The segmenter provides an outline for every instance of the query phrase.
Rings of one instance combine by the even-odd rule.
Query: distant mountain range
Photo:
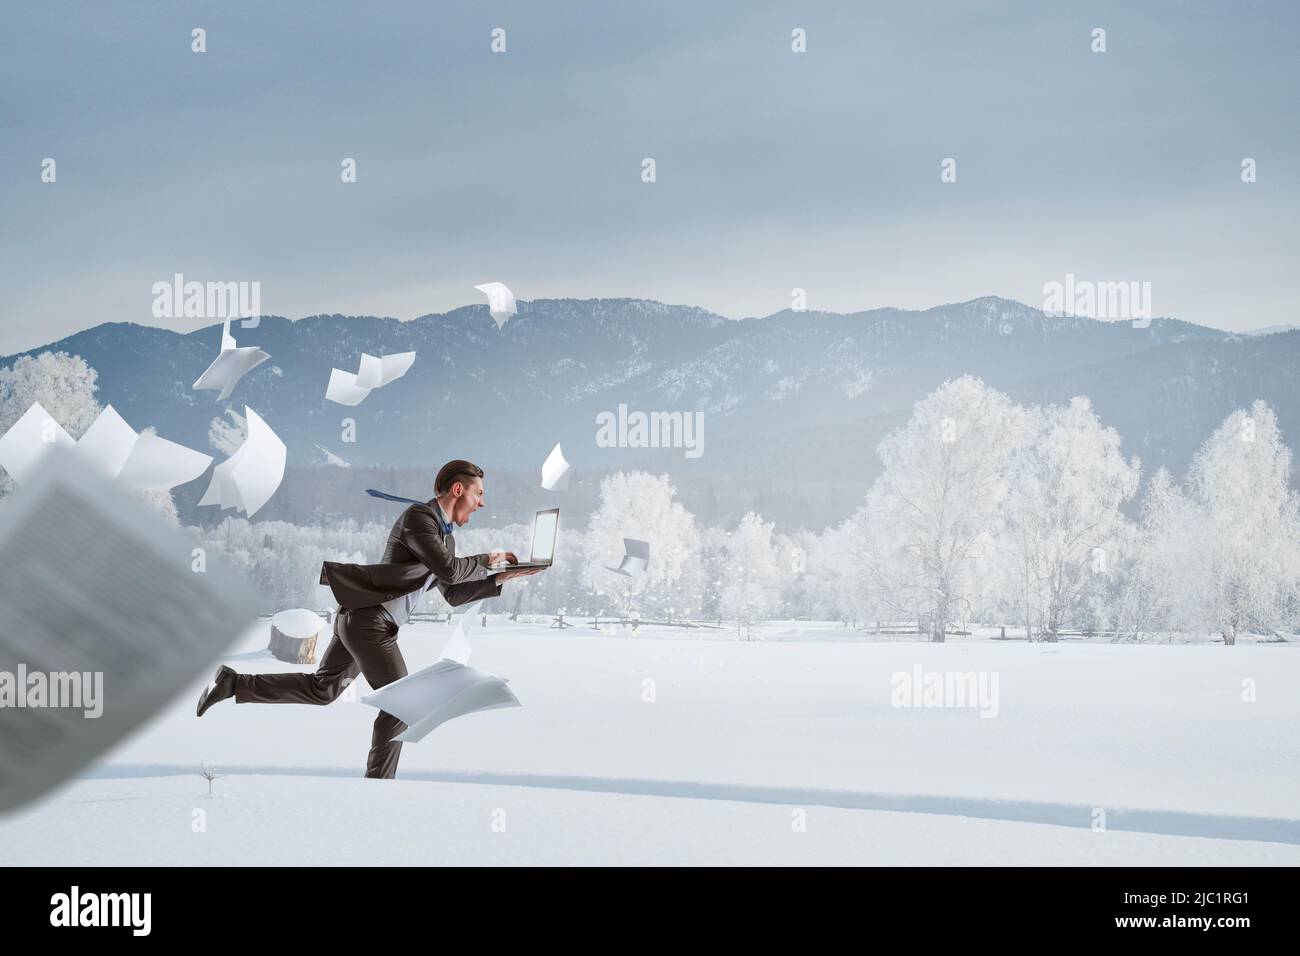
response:
[[[152,424],[162,436],[209,451],[208,427],[227,408],[253,407],[286,442],[293,465],[328,467],[337,481],[364,482],[378,469],[427,475],[448,457],[468,457],[496,471],[534,473],[557,440],[570,461],[591,473],[640,466],[672,475],[687,502],[725,517],[758,499],[781,524],[817,527],[851,513],[878,469],[875,447],[888,430],[907,418],[912,404],[945,380],[970,372],[1022,402],[1064,402],[1077,393],[1090,396],[1101,419],[1121,432],[1125,451],[1181,475],[1198,445],[1231,411],[1261,397],[1273,405],[1289,437],[1300,425],[1300,330],[1265,335],[1233,334],[1167,318],[1136,329],[1131,323],[1051,316],[1016,301],[987,297],[918,311],[879,309],[849,314],[787,311],[737,322],[701,309],[634,299],[531,300],[500,330],[481,304],[410,321],[325,314],[293,321],[266,316],[255,329],[234,329],[239,344],[264,348],[272,357],[241,381],[227,404],[189,387],[220,349],[220,325],[185,334],[133,324],[107,323],[23,354],[54,350],[80,355],[99,372],[99,401],[112,404],[137,429]],[[703,412],[703,456],[687,459],[683,449],[598,448],[596,416],[628,411]],[[419,353],[411,372],[350,408],[325,401],[331,367],[356,371],[360,355],[412,351]],[[258,518],[301,516],[283,490]],[[356,442],[342,441],[343,420],[355,419]]]
[[[1258,328],[1247,331],[1241,334],[1253,336],[1264,335],[1268,335],[1297,330],[1300,326],[1292,324],[1284,324]]]

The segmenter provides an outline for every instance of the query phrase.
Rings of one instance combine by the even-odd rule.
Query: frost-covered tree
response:
[[[698,534],[693,516],[674,497],[676,492],[667,475],[654,476],[644,472],[618,472],[601,480],[600,506],[592,515],[588,526],[584,586],[609,610],[628,616],[635,610],[645,614],[666,612],[669,607],[685,608],[699,595],[686,592],[689,564],[698,560]],[[608,570],[619,565],[624,553],[624,537],[649,542],[649,564],[646,572],[631,578]]]
[[[775,534],[773,539],[778,565],[782,573],[782,604],[785,612],[794,618],[807,619],[813,616],[817,601],[815,580],[820,576],[816,571],[810,572],[809,561],[811,557],[815,567],[820,554],[818,535],[805,529],[791,535]]]
[[[1225,644],[1234,645],[1238,631],[1246,627],[1269,633],[1293,617],[1300,584],[1300,521],[1296,495],[1290,488],[1291,453],[1283,441],[1275,413],[1264,401],[1256,401],[1250,409],[1233,412],[1198,451],[1188,475],[1189,494],[1198,511],[1200,576],[1196,589],[1206,624],[1222,631]]]
[[[697,616],[702,619],[722,621],[722,600],[727,558],[727,549],[730,538],[724,528],[711,526],[699,530],[697,549],[698,560],[694,562],[698,570],[695,576],[698,581],[696,600],[698,607]]]
[[[1012,480],[1006,507],[1008,525],[1003,542],[1014,557],[1015,587],[1022,591],[1028,625],[1050,641],[1056,641],[1058,632],[1082,611],[1090,588],[1104,586],[1104,575],[1111,573],[1112,556],[1126,529],[1120,506],[1135,495],[1141,475],[1138,459],[1126,460],[1120,452],[1120,437],[1114,429],[1103,427],[1086,397],[1079,396],[1067,406],[1034,407],[1029,416],[1031,440],[1012,459]]]
[[[1003,515],[1008,493],[1007,470],[1012,458],[1025,441],[1024,412],[1005,396],[969,375],[944,384],[915,405],[911,419],[878,446],[884,469],[855,520],[861,555],[854,560],[862,569],[872,596],[901,612],[921,613],[928,617],[931,641],[943,641],[947,624],[956,619],[969,602],[972,563],[986,558]]]
[[[280,521],[251,522],[244,518],[228,517],[215,526],[190,529],[201,545],[219,555],[260,589],[269,603],[262,609],[270,613],[297,606],[319,611],[336,605],[328,588],[319,584],[321,562],[326,560],[359,563],[372,563],[378,560],[377,545],[381,545],[389,528],[389,523],[371,523],[359,526],[355,521],[347,521],[334,528],[295,525]]]
[[[589,551],[587,533],[580,527],[562,529],[557,541],[553,566],[544,573],[511,581],[506,585],[510,607],[515,614],[522,611],[554,613],[562,609],[567,613],[576,616],[594,615],[601,608],[587,585],[585,576]]]
[[[905,561],[906,571],[898,565],[903,558],[899,541],[886,526],[892,527],[892,522],[874,522],[870,514],[871,506],[879,507],[880,497],[868,495],[867,502],[850,517],[836,526],[826,529],[813,552],[819,570],[812,588],[830,612],[830,616],[850,627],[860,622],[893,619],[904,605],[915,615],[917,602],[929,600],[922,590],[908,587],[903,583],[912,572],[910,564]]]
[[[724,617],[734,621],[742,637],[749,636],[753,624],[767,619],[780,605],[784,577],[779,567],[772,535],[774,524],[763,522],[759,514],[748,512],[728,541],[726,563],[722,570],[722,585],[721,608]]]
[[[846,576],[844,551],[839,545],[838,535],[843,534],[844,522],[837,526],[827,528],[820,535],[809,535],[805,550],[805,570],[795,578],[807,607],[806,616],[812,619],[839,620],[843,618],[841,607],[845,606],[841,598],[841,590]]]
[[[102,410],[95,398],[97,373],[82,358],[62,352],[45,352],[37,355],[20,357],[10,366],[0,370],[0,434],[6,433],[34,402],[39,402],[74,440],[80,438]],[[13,491],[14,484],[9,475],[0,468],[0,498]]]
[[[1199,545],[1199,520],[1195,507],[1174,482],[1166,469],[1160,468],[1148,483],[1142,502],[1140,521],[1120,537],[1108,602],[1117,640],[1146,641],[1161,633],[1191,625],[1189,610],[1195,603]]]
[[[80,357],[61,352],[44,352],[34,356],[22,356],[8,368],[0,369],[0,434],[4,434],[35,402],[39,403],[73,440],[79,439],[103,410],[95,398],[97,372]],[[179,525],[178,513],[170,491],[134,491],[135,496],[161,514],[173,525]],[[13,491],[14,484],[10,476],[0,468],[0,499]]]

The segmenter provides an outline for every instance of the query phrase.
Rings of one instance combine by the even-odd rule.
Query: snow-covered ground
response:
[[[1294,644],[1136,646],[1066,642],[1057,646],[954,638],[944,646],[887,638],[864,644],[833,625],[769,625],[759,641],[736,641],[733,634],[644,627],[638,637],[491,619],[468,628],[475,666],[508,677],[524,707],[473,714],[442,726],[420,743],[405,744],[397,781],[361,780],[374,709],[346,699],[327,706],[218,704],[201,720],[193,716],[200,683],[186,689],[162,715],[79,779],[0,822],[0,860],[8,864],[659,863],[1013,864],[1300,864],[1300,657]],[[978,707],[892,707],[893,675],[922,672],[969,672],[997,682],[996,716],[982,718]],[[405,627],[400,644],[411,671],[434,661],[452,628],[442,623]],[[224,658],[243,672],[293,669],[265,653],[267,624],[260,621]],[[219,769],[213,799],[198,772],[201,761]]]

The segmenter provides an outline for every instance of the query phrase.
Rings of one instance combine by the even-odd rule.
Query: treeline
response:
[[[1101,423],[1084,397],[1063,406],[1021,407],[974,378],[948,382],[915,406],[912,417],[879,445],[882,471],[851,518],[820,533],[781,534],[756,511],[730,526],[704,525],[684,506],[668,476],[622,471],[603,478],[586,522],[562,523],[554,568],[539,576],[509,585],[496,611],[726,620],[740,628],[777,616],[850,622],[921,621],[932,640],[943,640],[958,622],[998,623],[1023,629],[1032,639],[1055,640],[1067,629],[1098,631],[1118,640],[1143,641],[1174,632],[1219,633],[1231,644],[1243,630],[1274,634],[1294,628],[1300,608],[1300,508],[1290,486],[1290,455],[1271,409],[1262,402],[1233,414],[1207,439],[1181,483],[1161,469],[1144,481],[1139,460],[1123,456],[1119,435]],[[351,519],[321,527],[231,518],[202,532],[205,541],[234,558],[278,606],[328,607],[331,598],[316,582],[321,560],[376,561],[400,505],[388,504],[384,520],[362,524]],[[527,549],[529,525],[520,523],[497,530],[470,526],[455,533],[459,554]],[[650,542],[650,569],[634,579],[616,573],[626,537]],[[795,495],[804,476],[792,473],[787,493]]]

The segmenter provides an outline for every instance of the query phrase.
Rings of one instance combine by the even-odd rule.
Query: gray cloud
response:
[[[787,308],[792,286],[807,288],[810,307],[845,311],[887,305],[920,307],[992,293],[1039,303],[1042,283],[1065,275],[1152,281],[1156,312],[1232,329],[1296,321],[1295,260],[1300,191],[1296,173],[1297,13],[1293,4],[1002,5],[904,4],[886,11],[840,4],[672,3],[637,6],[604,3],[162,4],[110,3],[12,8],[0,44],[0,210],[0,282],[6,291],[0,353],[28,348],[102,321],[150,321],[151,283],[171,277],[260,280],[266,311],[293,316],[338,311],[411,317],[479,300],[473,284],[501,278],[523,298],[633,295],[697,304],[737,318]],[[958,184],[939,184],[939,160],[957,158]],[[1241,157],[1259,160],[1259,183],[1240,183]],[[342,157],[358,159],[359,183],[339,183]],[[191,27],[207,28],[209,53],[189,52]],[[59,183],[38,182],[42,157],[58,160]],[[489,31],[506,27],[510,52],[491,54]],[[792,27],[808,30],[808,53],[789,52]],[[1108,53],[1089,52],[1092,27],[1107,29]],[[658,183],[640,182],[642,157],[657,159]]]

